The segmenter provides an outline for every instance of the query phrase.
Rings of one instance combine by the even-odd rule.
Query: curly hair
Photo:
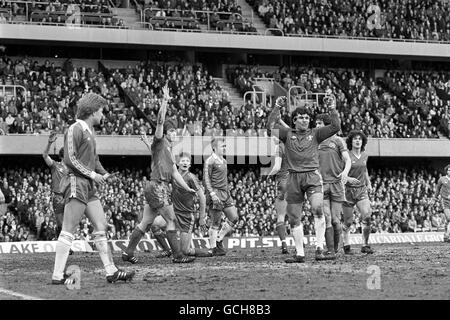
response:
[[[444,168],[444,172],[446,175],[449,168],[450,170],[450,164],[449,164],[445,166]]]
[[[77,119],[86,120],[90,116],[96,112],[102,107],[106,105],[107,105],[107,100],[100,96],[100,95],[93,93],[88,93],[84,95],[83,96],[83,97],[78,100],[77,105],[77,116],[76,114]]]
[[[320,120],[321,121],[325,124],[323,125],[327,125],[331,124],[331,118],[329,114],[322,113],[324,114],[320,114],[316,116],[316,121]]]
[[[295,119],[297,115],[306,114],[309,116],[310,116],[310,114],[307,108],[303,107],[297,107],[292,113],[291,115],[291,119],[292,123],[295,123],[294,119]]]
[[[346,143],[348,150],[352,150],[352,143],[353,139],[357,136],[359,136],[362,138],[362,142],[361,151],[365,151],[365,148],[368,140],[366,135],[365,135],[363,131],[359,130],[351,130],[346,139]]]

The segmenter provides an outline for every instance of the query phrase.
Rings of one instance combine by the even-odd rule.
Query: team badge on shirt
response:
[[[330,142],[329,145],[329,147],[335,149],[336,148],[336,144],[334,142]]]
[[[313,137],[312,135],[309,135],[307,138],[308,141],[311,141]]]

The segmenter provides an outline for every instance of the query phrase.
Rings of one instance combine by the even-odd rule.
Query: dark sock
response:
[[[333,227],[327,227],[325,233],[325,238],[326,244],[328,251],[333,252],[334,252],[334,234]]]
[[[138,244],[142,237],[143,237],[144,233],[137,225],[136,227],[133,231],[130,237],[128,246],[125,252],[130,256],[134,256],[134,252]]]
[[[364,226],[363,230],[364,242],[365,242],[364,245],[367,246],[368,244],[371,229],[370,226]]]
[[[170,251],[170,248],[166,241],[166,237],[164,233],[162,232],[158,232],[160,233],[153,234],[158,243],[163,249],[165,251]]]
[[[286,238],[286,227],[284,223],[277,223],[276,228],[276,230],[278,234],[281,241],[285,240]]]
[[[341,240],[341,236],[342,230],[341,223],[339,222],[334,224],[333,223],[334,237],[334,248],[336,252],[339,248],[339,247]]]
[[[166,232],[168,241],[172,250],[173,256],[174,258],[178,258],[182,257],[180,245],[181,246],[180,238],[176,230],[171,230]]]

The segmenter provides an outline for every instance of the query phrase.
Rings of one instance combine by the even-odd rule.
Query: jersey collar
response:
[[[220,162],[221,163],[223,163],[223,159],[221,159],[217,154],[216,155],[214,151],[212,154],[213,159],[214,159]]]
[[[81,124],[81,125],[83,129],[83,130],[87,131],[86,130],[92,135],[92,132],[88,125],[84,120],[78,119],[76,121]]]

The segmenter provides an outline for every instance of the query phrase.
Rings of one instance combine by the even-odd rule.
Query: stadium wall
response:
[[[371,234],[369,244],[402,243],[443,242],[444,232],[420,232],[418,233],[403,233]],[[0,254],[17,254],[44,253],[55,252],[56,245],[57,241],[25,241],[23,242],[10,242],[0,243]],[[229,249],[251,249],[281,247],[281,241],[278,236],[264,237],[253,237],[232,237],[224,239],[224,246]],[[93,241],[76,240],[72,244],[72,250],[78,252],[92,252],[96,250],[95,245]],[[137,247],[138,251],[149,252],[162,249],[154,239],[146,239],[140,241]],[[119,252],[126,249],[129,240],[112,240],[108,242],[111,250]],[[192,245],[197,248],[209,248],[209,242],[207,238],[193,238]],[[362,245],[362,238],[360,234],[351,234],[349,238],[350,244],[355,245]],[[305,236],[304,241],[305,245],[315,246],[315,236]],[[294,246],[294,242],[293,237],[289,236],[286,238],[287,246]]]
[[[450,57],[450,44],[436,43],[395,41],[375,38],[371,40],[288,37],[267,36],[207,33],[162,31],[158,31],[127,29],[105,29],[93,27],[75,27],[45,26],[22,24],[2,24],[0,30],[0,37],[4,40],[23,41],[55,42],[57,38],[59,43],[82,43],[86,45],[93,45],[129,47],[143,46],[172,47],[201,48],[217,49],[226,48],[230,51],[236,50],[286,52],[311,52],[360,55],[381,56],[434,57]]]
[[[450,157],[450,141],[446,139],[394,139],[372,138],[368,141],[367,150],[369,156],[388,157]],[[227,149],[227,155],[241,157],[273,156],[275,151],[275,143],[272,138],[262,137],[226,137]],[[148,155],[148,150],[137,136],[97,136],[98,155],[135,156],[143,156]],[[7,155],[40,155],[48,142],[48,135],[12,135],[0,136],[0,154]],[[178,138],[173,150],[175,155],[181,151],[188,151],[195,156],[205,156],[211,153],[210,145],[211,136],[185,136]],[[60,134],[50,153],[56,153],[63,145],[63,136]]]

